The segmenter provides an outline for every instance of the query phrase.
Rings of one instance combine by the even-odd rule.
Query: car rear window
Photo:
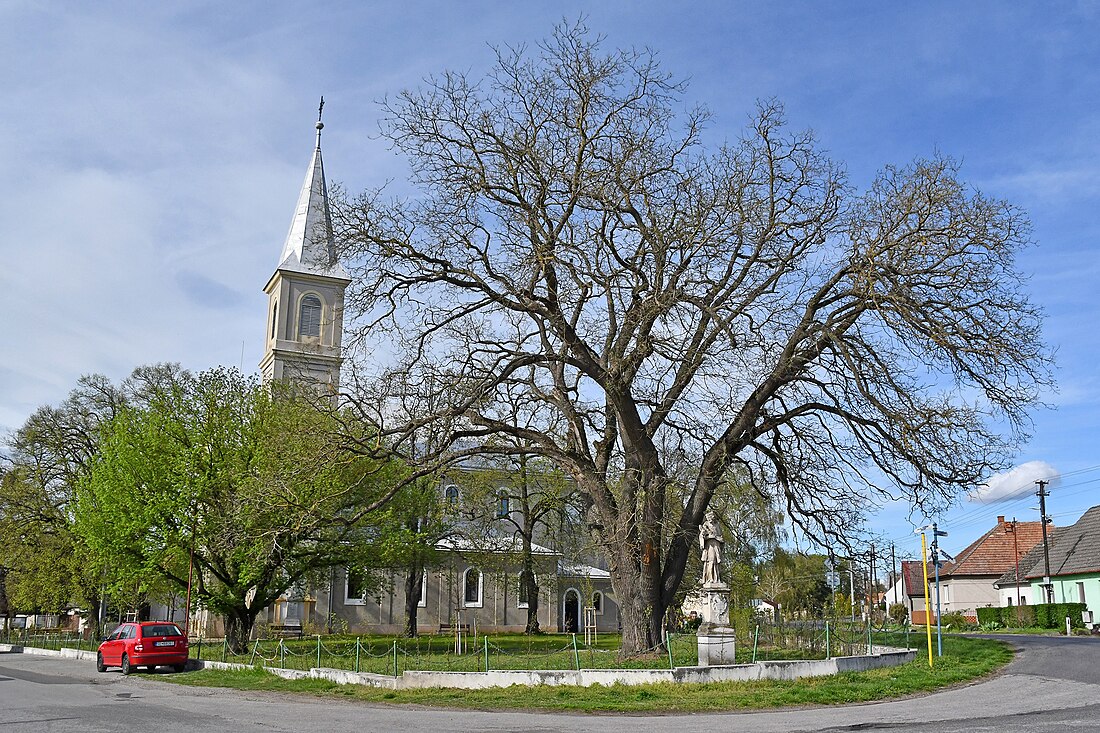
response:
[[[142,635],[145,637],[173,636],[183,636],[182,632],[179,627],[173,624],[144,625]]]

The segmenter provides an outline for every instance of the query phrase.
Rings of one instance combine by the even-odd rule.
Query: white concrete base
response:
[[[825,660],[769,661],[753,664],[683,667],[670,670],[583,669],[579,670],[509,671],[493,671],[482,673],[407,671],[399,677],[352,672],[338,669],[315,668],[308,671],[267,668],[269,672],[290,679],[314,678],[330,680],[339,684],[359,684],[390,689],[441,688],[480,689],[518,685],[632,685],[662,683],[705,683],[769,679],[782,680],[834,675],[840,672],[861,671],[904,664],[914,659],[917,651],[883,649],[870,656],[838,657]],[[0,653],[26,653],[94,661],[96,652],[65,649],[58,651],[0,644]],[[188,669],[249,669],[247,665],[189,660]]]

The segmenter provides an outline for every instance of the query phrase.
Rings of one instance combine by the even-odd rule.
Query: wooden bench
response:
[[[465,634],[470,632],[471,628],[471,624],[448,624],[444,623],[439,625],[439,633],[454,633],[455,631],[459,631]]]
[[[302,627],[299,625],[273,624],[268,627],[269,631],[273,637],[282,638],[296,638],[301,639],[303,635]]]

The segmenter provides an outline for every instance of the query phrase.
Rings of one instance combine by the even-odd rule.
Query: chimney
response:
[[[997,518],[998,525],[1003,525],[1005,522],[1005,516],[1000,514]]]

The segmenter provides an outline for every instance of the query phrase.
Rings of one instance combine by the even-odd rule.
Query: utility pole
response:
[[[876,585],[876,559],[874,542],[870,544],[870,568],[869,566],[870,580],[868,590],[868,622],[873,624],[873,620],[875,605],[875,597],[877,592]]]
[[[1044,557],[1044,566],[1045,570],[1044,583],[1046,602],[1049,604],[1054,602],[1053,595],[1053,585],[1051,581],[1048,537],[1047,530],[1047,525],[1049,521],[1045,507],[1045,501],[1047,494],[1046,487],[1049,482],[1045,480],[1037,480],[1036,483],[1039,487],[1037,494],[1039,498]]]
[[[1022,613],[1020,609],[1021,600],[1019,560],[1017,522],[1016,517],[1013,517],[1012,524],[1012,528],[1014,544],[1015,575],[1016,587],[1016,604],[1017,608],[1016,612],[1018,625],[1022,625]]]
[[[942,656],[942,637],[941,614],[940,580],[939,576],[940,552],[938,544],[938,538],[942,536],[947,536],[947,532],[938,530],[937,524],[933,522],[932,527],[933,540],[932,541],[932,555],[935,577],[936,615],[937,639],[937,656]]]
[[[854,559],[850,557],[849,562],[850,590],[850,616],[854,622],[855,617],[855,603],[854,596],[855,592],[854,583]]]
[[[902,581],[897,574],[896,556],[895,549],[895,545],[891,543],[891,577],[894,590],[894,605],[898,604],[898,587]]]

